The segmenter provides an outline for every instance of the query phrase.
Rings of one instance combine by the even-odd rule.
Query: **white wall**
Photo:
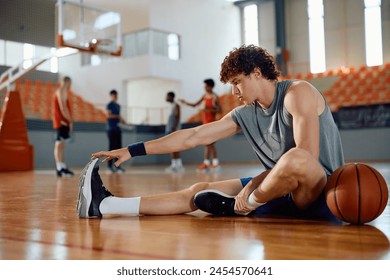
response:
[[[309,67],[309,44],[308,37],[307,6],[307,0],[293,0],[289,1],[286,1],[286,7],[285,11],[286,15],[286,40],[287,48],[290,52],[290,60],[287,65],[289,73],[308,72],[310,68]]]
[[[176,81],[165,79],[150,77],[135,79],[131,79],[126,83],[127,103],[128,108],[126,113],[127,119],[130,123],[137,124],[142,124],[161,125],[167,123],[170,105],[166,100],[166,95],[169,91],[173,91],[176,94],[181,91],[181,85],[180,81]],[[144,110],[144,108],[148,108],[148,110]]]
[[[267,50],[271,55],[276,56],[276,34],[275,11],[274,2],[270,1],[268,2],[264,2],[259,4],[259,26],[260,30],[259,45]]]
[[[327,68],[330,69],[342,66],[362,65],[365,64],[364,18],[364,1],[344,0],[331,0],[329,1],[324,1],[324,5],[326,17],[325,19],[326,41],[326,52]]]

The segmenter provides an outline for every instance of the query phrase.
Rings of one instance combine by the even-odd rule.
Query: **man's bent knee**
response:
[[[194,195],[199,192],[208,188],[209,188],[209,183],[207,182],[198,182],[200,183],[195,183],[195,184],[189,187],[189,189]]]
[[[289,151],[284,155],[280,159],[277,164],[279,170],[279,174],[287,178],[291,178],[292,181],[298,181],[300,182],[313,179],[313,177],[321,177],[325,176],[324,170],[319,161],[315,158],[307,151],[299,148],[294,148]]]

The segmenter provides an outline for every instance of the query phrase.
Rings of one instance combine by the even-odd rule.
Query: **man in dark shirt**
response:
[[[110,92],[111,102],[107,104],[106,108],[107,120],[107,132],[109,143],[109,150],[117,149],[122,147],[122,143],[121,139],[122,137],[121,133],[121,129],[118,124],[120,123],[124,123],[124,121],[120,114],[120,106],[117,102],[118,94],[116,90],[111,90]],[[113,160],[108,161],[108,166],[109,172],[117,172],[122,173],[125,171],[121,167],[117,167],[113,164]]]

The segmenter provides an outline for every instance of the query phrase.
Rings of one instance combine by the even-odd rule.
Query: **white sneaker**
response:
[[[165,172],[170,173],[176,173],[177,172],[176,167],[171,165],[172,166],[170,166],[166,168],[165,167]]]
[[[178,173],[182,173],[185,172],[185,168],[182,166],[177,166],[176,169],[177,174]]]
[[[165,170],[165,172],[170,173],[181,173],[185,171],[185,168],[182,166],[172,166],[172,165],[168,167]]]

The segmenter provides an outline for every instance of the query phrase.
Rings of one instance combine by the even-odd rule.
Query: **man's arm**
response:
[[[107,105],[106,110],[106,115],[107,119],[119,119],[120,123],[124,124],[126,123],[122,116],[119,114],[113,114],[111,109],[109,105]]]
[[[198,101],[194,103],[190,103],[186,101],[183,99],[179,99],[179,101],[186,105],[193,107],[195,107],[199,105],[203,102],[204,96],[203,94],[202,96]]]
[[[223,118],[221,120],[188,129],[179,130],[166,136],[153,140],[144,143],[146,154],[166,154],[186,150],[198,146],[211,144],[216,141],[234,135],[241,130],[233,120],[230,113]],[[119,160],[114,164],[118,166],[123,162],[130,159],[131,155],[128,151],[127,147],[121,149],[110,151],[103,151],[92,154],[92,158],[100,158],[105,157],[104,162],[116,158]]]
[[[113,114],[112,111],[112,103],[111,103],[107,105],[106,108],[106,117],[109,119],[116,119],[120,118],[120,115],[116,114]]]
[[[312,86],[308,83],[303,81],[297,81],[292,84],[286,94],[284,104],[288,112],[292,115],[293,121],[293,131],[296,147],[301,148],[311,153],[317,160],[319,156],[319,145],[320,133],[319,116],[324,109],[325,103],[320,93]]]
[[[112,114],[112,111],[109,109],[107,109],[106,112],[106,117],[109,119],[114,119],[118,118],[118,115]]]

